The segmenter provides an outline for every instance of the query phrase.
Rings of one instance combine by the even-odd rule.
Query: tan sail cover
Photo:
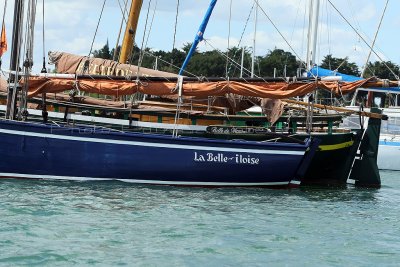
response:
[[[274,124],[282,115],[284,111],[284,108],[285,104],[279,99],[273,99],[263,98],[260,103],[261,108],[263,113],[266,117],[268,122],[272,124]]]
[[[332,92],[336,95],[346,94],[354,91],[360,87],[377,87],[382,86],[382,83],[371,78],[353,82],[326,81],[304,82],[294,82],[290,83],[284,82],[266,82],[248,83],[227,81],[215,82],[183,82],[182,93],[185,96],[207,97],[210,96],[225,96],[228,94],[233,94],[251,97],[255,97],[277,99],[281,99],[305,95],[319,88],[327,90]],[[146,94],[161,96],[172,95],[177,95],[176,82],[154,82],[143,80],[138,83],[134,81],[81,79],[77,80],[68,78],[29,77],[29,89],[28,96],[33,97],[43,93],[56,93],[74,89],[89,93],[94,93],[117,96],[130,95],[138,92]]]
[[[68,74],[83,74],[96,75],[119,76],[134,76],[157,77],[176,77],[177,75],[172,73],[159,71],[151,69],[141,67],[138,74],[138,67],[134,65],[125,64],[121,64],[117,62],[111,60],[107,60],[99,58],[91,58],[84,56],[75,55],[63,52],[51,52],[51,50],[48,54],[49,58],[49,63],[55,65],[57,73]],[[87,72],[83,73],[85,63],[88,59],[89,63]]]
[[[5,78],[0,77],[0,91],[3,92],[7,92],[7,89],[8,85],[7,80],[3,79]]]

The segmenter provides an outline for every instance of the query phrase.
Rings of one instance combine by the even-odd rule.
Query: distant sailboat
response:
[[[379,169],[390,170],[400,170],[400,161],[399,154],[400,140],[398,135],[399,125],[398,121],[400,117],[399,107],[383,107],[382,112],[389,117],[386,122],[382,124],[381,131],[379,138],[379,151],[377,160]],[[363,79],[352,75],[348,75],[335,71],[327,70],[320,67],[315,67],[310,71],[315,75],[320,77],[329,76],[335,76],[344,81],[358,81]],[[360,91],[377,92],[391,93],[397,95],[400,93],[400,88],[398,84],[399,83],[387,81],[382,83],[382,85],[378,87],[364,88],[359,88]],[[359,117],[352,118],[348,118],[345,122],[348,127],[359,126]],[[359,110],[361,107],[353,105],[347,107],[348,109]],[[352,120],[357,122],[355,124],[351,124]],[[368,111],[371,109],[366,107],[365,110]]]

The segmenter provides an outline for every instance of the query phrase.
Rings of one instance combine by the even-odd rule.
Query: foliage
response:
[[[245,70],[243,76],[248,78],[250,75],[249,71],[251,68],[251,56],[250,49],[246,47],[243,48],[234,47],[226,51],[213,50],[202,52],[196,50],[187,67],[187,71],[199,76],[214,77],[240,77],[240,64],[242,57],[242,49],[244,53],[243,64]],[[277,76],[295,76],[301,64],[292,53],[277,48],[269,51],[266,55],[256,57],[256,75],[263,77],[270,77],[274,75],[274,68]],[[178,73],[192,44],[187,42],[181,50],[175,49],[171,51],[165,51],[161,50],[155,51],[149,48],[145,49],[141,66],[148,68],[155,68],[157,59],[157,69],[166,72]],[[360,70],[354,62],[349,62],[347,58],[337,58],[330,55],[325,56],[320,65],[323,69],[337,70],[342,73],[351,75],[360,76]],[[369,63],[364,76],[367,77],[375,76],[379,78],[392,79],[396,79],[395,75],[387,68],[389,67],[396,75],[400,75],[400,70],[399,66],[389,61],[384,62],[379,62]],[[114,48],[110,50],[108,41],[101,49],[93,51],[93,56],[106,59],[113,59]],[[135,45],[130,61],[131,64],[137,65],[141,54],[140,49]],[[227,65],[226,55],[230,59]],[[118,48],[117,55],[119,54],[120,46]]]
[[[395,75],[399,76],[400,74],[400,70],[399,66],[395,64],[390,61],[380,62],[377,61],[373,63],[372,62],[368,63],[364,76],[365,77],[370,77],[375,76],[382,79],[386,79],[397,80],[397,76],[396,78]],[[391,69],[393,73],[390,71]]]
[[[243,77],[248,77],[250,76],[251,64],[251,56],[250,49],[246,47],[241,48],[237,47],[234,47],[229,49],[227,55],[230,59],[227,66],[227,70],[229,74],[229,75],[226,76],[233,77],[240,77],[242,55],[242,51],[244,53],[243,56]],[[224,60],[226,65],[226,57]]]
[[[187,71],[201,76],[212,77],[221,77],[225,76],[226,62],[222,57],[218,51],[214,50],[212,51],[208,51],[201,53],[194,54],[191,60],[188,65]]]
[[[113,58],[113,54],[111,52],[109,48],[109,43],[107,40],[107,42],[101,49],[93,51],[93,56],[96,58],[111,59]]]
[[[349,62],[347,57],[345,58],[338,58],[332,56],[332,55],[328,55],[324,57],[320,66],[323,68],[331,70],[336,70],[341,73],[350,75],[359,76],[360,76],[360,72],[357,65],[353,62]]]
[[[301,63],[297,61],[295,56],[289,52],[283,51],[285,50],[275,48],[274,50],[268,52],[266,56],[259,58],[260,72],[262,76],[268,76],[272,77],[276,69],[276,76],[296,76],[297,70]]]

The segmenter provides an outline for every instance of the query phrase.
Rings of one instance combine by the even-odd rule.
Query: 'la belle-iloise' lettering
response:
[[[224,163],[228,163],[243,164],[254,165],[258,165],[260,161],[260,159],[255,157],[251,157],[250,155],[235,154],[235,156],[229,157],[225,155],[222,153],[202,153],[194,152],[194,161],[197,162],[207,162]]]

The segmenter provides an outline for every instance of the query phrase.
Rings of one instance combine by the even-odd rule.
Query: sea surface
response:
[[[141,186],[118,182],[68,182],[37,180],[0,180],[0,266],[228,266],[400,266],[400,172],[382,172],[382,189],[360,189],[350,185],[345,188],[310,188],[283,190],[259,189],[210,189],[155,186]]]

